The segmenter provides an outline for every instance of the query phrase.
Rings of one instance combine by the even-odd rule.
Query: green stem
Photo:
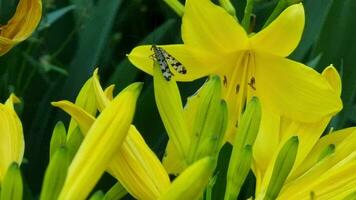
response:
[[[172,10],[176,12],[176,14],[180,16],[181,17],[183,16],[184,12],[184,5],[182,4],[177,0],[164,0],[164,2],[165,2],[170,6]]]
[[[254,0],[247,0],[243,18],[241,24],[244,28],[246,31],[247,32],[251,32],[249,31],[251,16],[254,4]]]
[[[264,25],[263,28],[267,27],[271,22],[277,18],[280,14],[289,4],[286,0],[280,0],[270,16],[269,16]]]
[[[231,0],[219,0],[219,2],[221,6],[222,7],[232,16],[237,20],[238,20],[236,16],[236,11],[233,5],[230,1]]]
[[[22,83],[23,75],[24,77],[24,72],[26,67],[27,61],[24,57],[23,60],[22,60],[20,68],[19,73],[16,84],[18,88],[20,88]],[[32,50],[34,46],[34,43],[30,43],[25,52],[26,54],[30,54],[30,53]]]

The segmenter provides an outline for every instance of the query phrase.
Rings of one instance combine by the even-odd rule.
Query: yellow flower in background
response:
[[[304,9],[302,4],[293,5],[284,10],[279,17],[263,30],[255,34],[248,35],[238,22],[222,8],[207,0],[187,0],[182,25],[182,37],[184,44],[168,45],[160,46],[183,64],[188,72],[184,75],[173,72],[176,80],[181,81],[191,81],[210,74],[218,74],[224,86],[223,95],[228,104],[229,112],[229,133],[235,133],[234,127],[238,125],[238,121],[246,101],[256,95],[261,101],[264,116],[271,112],[278,115],[285,116],[292,120],[304,122],[315,122],[327,115],[336,113],[342,106],[340,98],[333,92],[328,83],[322,76],[312,69],[302,64],[286,58],[297,46],[301,38],[304,26]],[[149,74],[153,74],[153,62],[150,56],[152,54],[150,45],[136,47],[128,56],[131,62],[136,66]]]
[[[12,163],[15,162],[19,165],[21,164],[23,158],[25,145],[23,135],[23,131],[21,122],[16,113],[14,109],[14,103],[19,103],[20,101],[15,95],[11,94],[9,98],[5,104],[0,104],[0,185],[3,180],[5,175],[5,174]]]
[[[12,48],[19,43],[25,40],[30,36],[37,26],[40,21],[42,13],[42,0],[20,0],[17,7],[16,11],[14,15],[8,22],[6,25],[0,27],[0,55],[4,55],[6,53]]]
[[[259,131],[254,148],[254,163],[253,168],[256,178],[256,195],[257,199],[265,197],[272,180],[273,172],[276,165],[276,160],[280,150],[288,139],[294,136],[298,137],[299,144],[294,163],[288,177],[282,187],[278,199],[310,199],[312,195],[317,199],[340,199],[356,191],[356,178],[351,171],[355,169],[356,137],[355,127],[329,133],[328,135],[319,139],[333,115],[330,114],[316,122],[310,123],[295,121],[279,116],[274,116],[265,121],[263,127],[269,127]],[[329,83],[335,94],[341,95],[341,80],[336,70],[333,66],[329,66],[323,71],[322,75]]]

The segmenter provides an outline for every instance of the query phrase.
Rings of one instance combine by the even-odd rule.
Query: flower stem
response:
[[[237,20],[238,20],[236,16],[236,11],[233,5],[230,1],[231,0],[219,0],[220,5],[232,16]]]
[[[184,12],[184,5],[182,4],[177,0],[164,0],[164,3],[165,1],[168,5],[169,6],[170,6],[172,10],[176,12],[176,14],[180,16],[181,17],[183,16]]]
[[[249,31],[251,16],[254,4],[254,0],[247,0],[243,18],[241,24],[244,28],[247,31],[245,32],[249,32]]]
[[[300,0],[279,0],[278,4],[277,5],[270,16],[268,18],[265,23],[263,27],[264,28],[269,25],[272,21],[276,19],[285,8],[289,6],[300,2]]]

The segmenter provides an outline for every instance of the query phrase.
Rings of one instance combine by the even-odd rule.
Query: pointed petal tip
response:
[[[298,136],[292,136],[290,139],[291,143],[295,144],[299,144],[299,140]]]

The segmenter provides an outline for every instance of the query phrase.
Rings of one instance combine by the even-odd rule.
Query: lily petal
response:
[[[23,157],[25,145],[24,141],[22,124],[13,107],[13,103],[19,102],[18,98],[12,94],[9,98],[5,104],[0,104],[0,164],[0,184],[3,180],[6,172],[11,164],[11,163],[15,162],[19,165],[21,164]]]
[[[322,74],[328,81],[331,86],[340,97],[342,90],[342,86],[341,79],[339,74],[333,65],[330,65],[323,70]]]
[[[209,51],[232,52],[245,49],[248,47],[248,38],[246,33],[242,27],[237,22],[234,18],[221,7],[214,4],[209,0],[187,0],[185,4],[185,10],[182,22],[182,39],[186,45]]]
[[[231,54],[226,54],[222,60],[222,56],[217,56],[213,54],[203,50],[199,50],[195,48],[188,47],[184,45],[159,45],[171,55],[185,66],[187,73],[185,74],[178,74],[175,70],[171,70],[174,75],[175,79],[181,81],[192,81],[199,78],[206,76],[213,73],[218,67],[229,66],[233,65],[235,62],[235,57]],[[154,63],[151,57],[154,54],[151,50],[151,45],[145,45],[134,48],[128,56],[130,62],[143,71],[151,75],[153,74],[153,67]]]
[[[296,4],[289,7],[284,11],[280,15],[277,19],[276,19],[267,27],[250,38],[251,48],[279,56],[286,57],[293,52],[293,51],[297,46],[302,36],[305,21],[305,17],[303,5],[301,4]]]
[[[356,127],[352,127],[352,128],[343,129],[338,131],[333,132],[323,137],[318,141],[299,167],[294,171],[292,177],[297,177],[304,173],[308,170],[319,161],[320,156],[322,152],[327,146],[332,145],[339,146],[339,144],[352,134],[356,134]]]
[[[322,117],[334,114],[342,109],[342,103],[340,98],[331,87],[327,80],[315,71],[312,69],[304,65],[285,58],[259,53],[255,53],[256,57],[256,75],[255,79],[257,96],[260,97],[261,101],[276,111],[282,116],[286,116],[292,120],[304,122],[314,122],[319,121]]]
[[[109,165],[111,159],[120,148],[125,139],[133,117],[136,106],[136,102],[139,94],[142,87],[142,83],[133,83],[125,89],[117,96],[115,98],[101,114],[91,127],[82,143],[71,164],[68,170],[67,177],[60,195],[58,199],[85,199],[89,193]]]
[[[17,7],[16,11],[14,15],[8,22],[6,25],[1,27],[0,38],[0,55],[3,55],[9,51],[12,47],[28,38],[36,28],[41,18],[42,12],[42,0],[20,0]]]
[[[143,199],[152,200],[156,199],[170,187],[170,180],[168,175],[160,161],[154,153],[148,146],[136,128],[132,124],[131,126],[126,139],[117,154],[113,157],[109,167],[108,172],[118,179],[131,195],[138,199]]]

